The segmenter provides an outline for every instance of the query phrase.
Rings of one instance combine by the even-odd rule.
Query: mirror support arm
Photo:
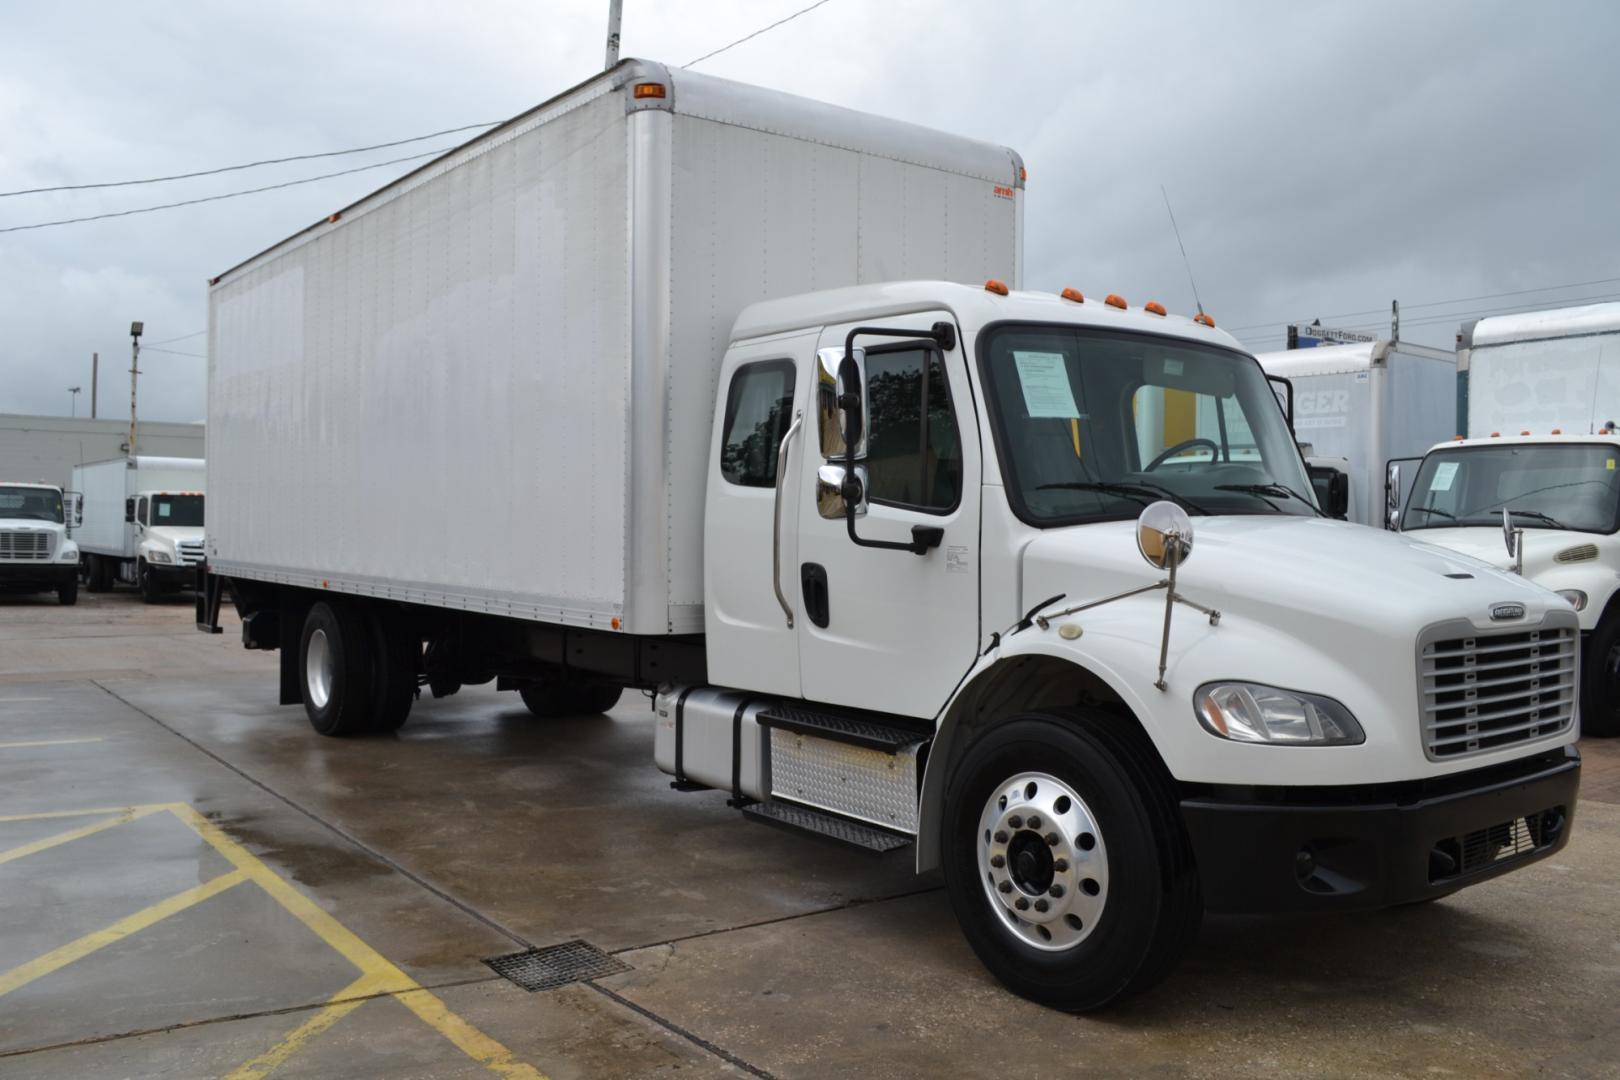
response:
[[[857,546],[880,549],[907,551],[919,555],[924,555],[943,541],[943,528],[936,526],[914,525],[910,542],[866,539],[858,535],[855,525],[856,507],[862,496],[856,470],[856,446],[860,440],[853,424],[847,423],[844,434],[845,450],[845,478],[843,491],[846,525],[849,538]],[[930,340],[943,351],[948,351],[956,346],[956,334],[954,324],[939,320],[927,331],[881,327],[854,327],[846,336],[843,365],[846,371],[855,367],[853,352],[855,340],[858,336],[873,336]],[[859,411],[862,427],[866,421],[860,389],[846,391],[839,397],[839,404],[847,417],[854,417]]]

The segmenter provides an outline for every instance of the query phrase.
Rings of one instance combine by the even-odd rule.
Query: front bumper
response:
[[[1580,755],[1572,745],[1505,765],[1428,781],[1350,788],[1263,788],[1200,790],[1182,799],[1181,808],[1199,869],[1206,908],[1211,911],[1256,912],[1368,909],[1398,905],[1442,896],[1549,856],[1568,842],[1579,783]]]
[[[13,592],[54,590],[76,579],[80,570],[76,562],[30,563],[0,563],[0,590]]]

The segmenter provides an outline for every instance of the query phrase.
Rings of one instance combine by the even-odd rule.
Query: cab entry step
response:
[[[884,853],[911,845],[910,838],[813,809],[784,802],[773,801],[746,805],[742,809],[743,814],[750,819],[781,828],[807,833],[876,853]]]
[[[890,753],[924,740],[926,736],[921,733],[846,714],[811,709],[788,703],[776,703],[762,710],[756,717],[760,726],[798,733],[838,742],[842,742]]]

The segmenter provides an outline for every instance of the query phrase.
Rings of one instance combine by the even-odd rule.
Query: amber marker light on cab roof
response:
[[[1559,428],[1555,428],[1551,430],[1550,434],[1555,435],[1561,435],[1563,431]]]
[[[1144,306],[1144,310],[1150,313],[1162,316],[1167,315],[1167,311],[1163,304],[1156,301],[1149,301]]]
[[[998,295],[1005,296],[1009,294],[1008,286],[1004,283],[995,279],[988,279],[984,286],[985,290]]]
[[[1109,306],[1125,310],[1128,306],[1124,298],[1117,294],[1108,294],[1104,302]]]
[[[1084,303],[1084,296],[1080,291],[1073,288],[1065,287],[1060,294],[1060,298],[1077,303]]]
[[[1215,322],[1212,317],[1202,312],[1200,312],[1193,317],[1193,321],[1209,328],[1215,328]]]
[[[639,99],[650,98],[661,99],[666,97],[666,87],[660,83],[639,83],[634,86],[633,93],[634,98]]]

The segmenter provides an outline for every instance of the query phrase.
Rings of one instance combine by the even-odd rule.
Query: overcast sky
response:
[[[1194,303],[1159,189],[1168,188],[1205,307],[1256,351],[1283,347],[1283,322],[1317,316],[1342,326],[1382,322],[1391,298],[1402,300],[1407,339],[1448,347],[1464,313],[1558,299],[1620,299],[1620,279],[1576,289],[1440,305],[1435,302],[1620,277],[1619,3],[1097,3],[1077,0],[836,0],[701,65],[700,70],[1011,145],[1028,165],[1026,287],[1111,292],[1189,312]],[[390,0],[386,3],[280,0],[254,5],[58,1],[8,5],[0,41],[0,190],[134,178],[380,142],[510,116],[590,76],[600,67],[607,0]],[[73,384],[88,411],[90,352],[101,351],[103,416],[126,408],[129,321],[143,318],[150,344],[181,338],[142,355],[142,416],[195,421],[205,414],[202,359],[206,321],[206,279],[415,166],[399,165],[281,191],[140,216],[0,235],[0,412],[66,414]],[[802,7],[811,0],[625,0],[624,53],[679,65]],[[361,156],[291,164],[166,185],[0,198],[0,227],[176,201],[294,179],[453,144],[466,135]]]

